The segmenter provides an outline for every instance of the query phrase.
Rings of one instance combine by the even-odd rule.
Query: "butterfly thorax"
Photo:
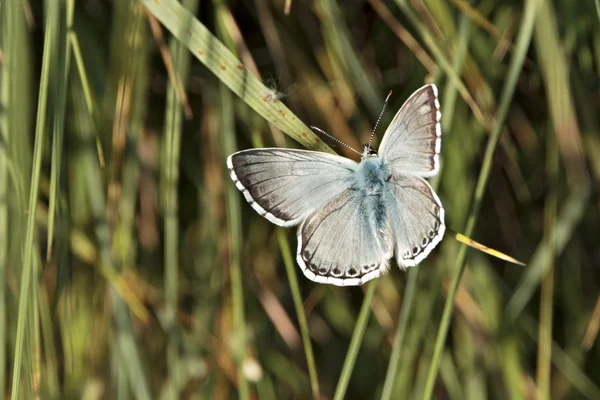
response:
[[[380,194],[387,180],[389,174],[386,167],[381,158],[375,155],[362,159],[355,174],[355,189],[363,191],[368,195],[376,195]]]

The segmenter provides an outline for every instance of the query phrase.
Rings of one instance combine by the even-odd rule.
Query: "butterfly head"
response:
[[[384,103],[382,110],[376,122],[368,142],[367,144],[363,144],[362,148],[361,160],[369,157],[377,157],[377,152],[371,147],[371,143],[373,139],[378,125],[384,112],[390,97],[393,91],[390,91],[387,96]]]
[[[370,157],[375,157],[377,156],[377,152],[373,149],[369,143],[362,145],[363,150],[361,154],[361,158],[364,159]]]

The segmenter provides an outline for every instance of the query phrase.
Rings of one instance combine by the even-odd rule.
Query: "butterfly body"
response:
[[[384,135],[378,153],[368,144],[363,146],[360,163],[336,155],[305,150],[279,149],[270,148],[245,150],[232,154],[227,161],[231,177],[250,205],[260,214],[275,224],[286,227],[299,225],[297,261],[306,277],[314,281],[342,286],[359,285],[385,273],[390,259],[394,256],[400,268],[415,266],[424,259],[441,240],[445,231],[443,207],[437,195],[423,178],[435,175],[438,171],[441,139],[439,102],[435,85],[427,85],[413,94],[398,112]]]
[[[376,156],[370,156],[364,159],[359,163],[354,177],[355,182],[354,186],[358,190],[364,190],[366,194],[375,194],[380,193],[386,181],[389,180],[389,173],[382,159]]]

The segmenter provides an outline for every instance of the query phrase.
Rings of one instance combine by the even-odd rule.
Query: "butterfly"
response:
[[[231,178],[254,210],[274,224],[285,227],[300,225],[297,232],[297,261],[305,276],[312,281],[340,286],[360,285],[385,273],[393,256],[401,268],[415,266],[425,259],[441,240],[445,233],[444,209],[438,196],[425,179],[438,174],[441,145],[440,106],[437,87],[431,83],[415,91],[399,110],[386,131],[379,147],[379,155],[371,146],[371,140],[363,146],[360,163],[337,155],[316,151],[274,148],[261,148],[239,151],[228,157],[227,164]]]

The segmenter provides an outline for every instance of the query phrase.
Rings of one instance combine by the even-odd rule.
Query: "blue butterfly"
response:
[[[377,154],[368,143],[364,145],[359,163],[344,157],[316,151],[272,148],[253,149],[237,152],[228,157],[227,162],[231,177],[248,202],[256,211],[274,224],[285,227],[300,225],[297,232],[298,242],[297,261],[306,277],[316,282],[341,286],[360,285],[385,273],[390,259],[394,257],[401,268],[415,266],[425,259],[441,240],[445,231],[444,210],[438,196],[424,178],[434,176],[439,170],[439,156],[441,147],[440,107],[436,85],[426,85],[415,92],[402,106],[386,131]]]

